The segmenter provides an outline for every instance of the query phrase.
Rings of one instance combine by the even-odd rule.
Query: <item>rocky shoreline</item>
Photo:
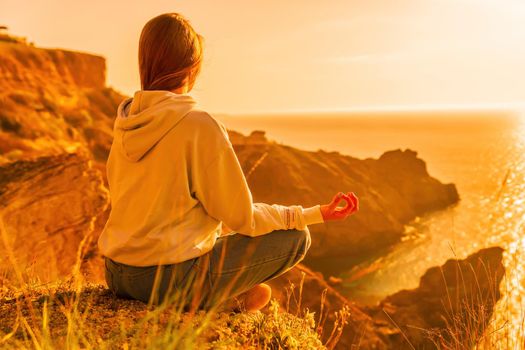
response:
[[[403,290],[386,297],[376,305],[365,307],[347,299],[325,281],[321,275],[304,266],[300,266],[270,283],[278,293],[274,295],[284,304],[287,295],[283,292],[290,281],[297,287],[304,278],[304,296],[301,305],[315,311],[320,310],[319,304],[320,296],[327,289],[324,310],[328,315],[340,309],[345,305],[349,305],[351,316],[338,346],[341,349],[350,349],[359,343],[362,349],[433,349],[437,348],[436,342],[443,348],[466,348],[468,344],[473,345],[488,327],[495,304],[500,298],[499,285],[505,273],[502,258],[503,249],[499,247],[491,247],[479,251],[462,260],[450,259],[445,264],[428,269],[421,279],[418,287],[411,290]],[[331,326],[334,321],[333,314],[328,318],[327,327]],[[468,326],[476,329],[467,334]]]

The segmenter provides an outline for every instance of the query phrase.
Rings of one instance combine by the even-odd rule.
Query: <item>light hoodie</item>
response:
[[[211,250],[221,233],[223,224],[238,234],[257,236],[281,229],[307,229],[307,225],[324,222],[319,205],[307,208],[298,205],[286,206],[275,204],[253,203],[252,195],[224,125],[206,112],[198,108],[194,99],[189,94],[177,94],[162,90],[141,91],[122,102],[118,108],[113,130],[113,141],[107,162],[107,173],[111,203],[110,215],[98,241],[98,245],[102,254],[118,262],[135,266],[147,266],[178,263],[204,254]]]

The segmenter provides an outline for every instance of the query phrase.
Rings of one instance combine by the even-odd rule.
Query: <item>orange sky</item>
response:
[[[205,65],[193,94],[203,106],[214,112],[239,113],[256,113],[278,111],[347,110],[357,108],[389,108],[402,106],[491,105],[525,103],[525,2],[518,0],[443,0],[311,1],[307,0],[199,1],[128,1],[0,0],[0,23],[8,26],[13,34],[25,36],[38,46],[67,48],[101,54],[108,59],[108,84],[129,95],[139,88],[137,61],[137,45],[140,31],[147,20],[162,12],[181,12],[206,39]]]

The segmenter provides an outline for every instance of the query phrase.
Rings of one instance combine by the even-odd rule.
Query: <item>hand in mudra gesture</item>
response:
[[[332,220],[341,220],[345,219],[350,215],[358,211],[359,209],[359,201],[356,195],[352,192],[345,193],[340,192],[335,195],[333,199],[330,203],[325,205],[321,205],[321,212],[323,217],[325,221]],[[346,200],[346,206],[342,207],[338,207],[338,205],[342,200]]]

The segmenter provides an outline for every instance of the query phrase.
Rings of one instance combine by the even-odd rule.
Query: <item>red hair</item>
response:
[[[139,44],[139,68],[142,90],[172,90],[182,87],[186,83],[192,88],[196,78],[200,71],[203,53],[203,37],[195,32],[189,21],[177,13],[166,13],[153,18],[146,23],[141,33]]]

